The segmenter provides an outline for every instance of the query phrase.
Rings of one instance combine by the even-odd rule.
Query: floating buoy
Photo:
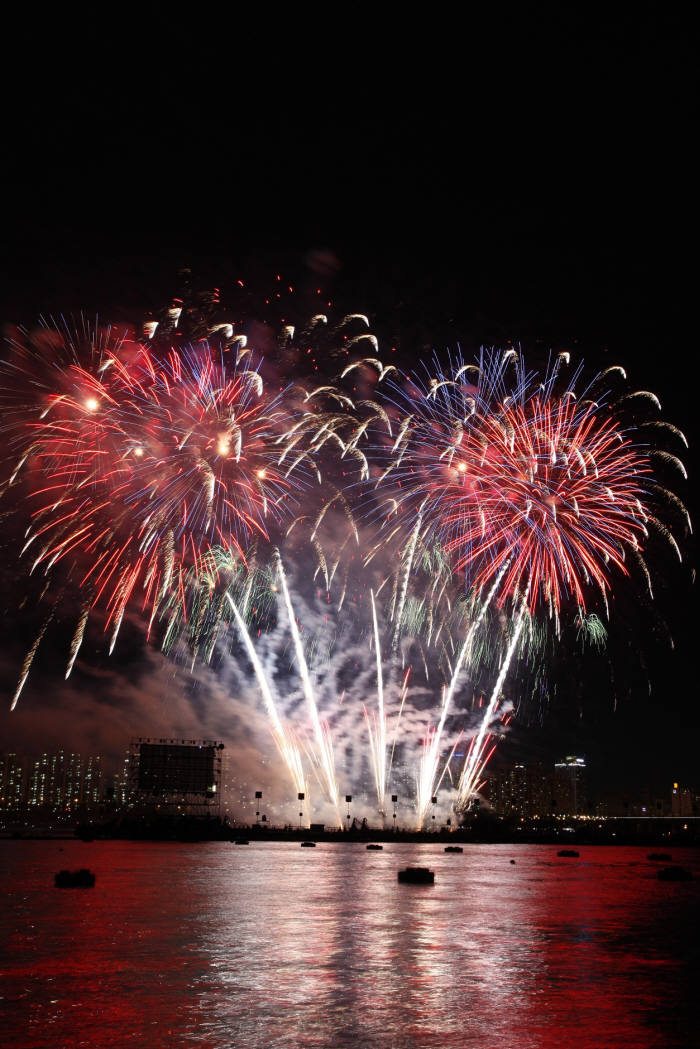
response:
[[[68,888],[74,887],[79,888],[90,887],[94,887],[95,883],[95,874],[88,869],[81,869],[76,871],[62,870],[56,873],[54,877],[54,881],[55,887]]]
[[[417,884],[434,884],[434,872],[425,867],[409,867],[404,870],[398,872],[398,881],[402,883]]]

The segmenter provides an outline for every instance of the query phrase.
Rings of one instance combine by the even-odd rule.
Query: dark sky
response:
[[[201,284],[218,284],[225,299],[239,277],[263,284],[277,271],[303,286],[311,280],[309,260],[330,252],[338,268],[323,279],[338,306],[365,311],[409,361],[433,347],[521,341],[525,348],[572,348],[594,368],[603,362],[624,363],[635,386],[655,390],[667,417],[693,434],[695,337],[690,312],[697,233],[693,164],[696,39],[680,8],[645,2],[637,5],[490,5],[489,13],[423,12],[411,18],[393,7],[391,23],[380,25],[378,9],[319,10],[310,21],[272,15],[257,22],[134,21],[98,28],[63,18],[20,29],[4,42],[3,197],[0,317],[30,323],[40,312],[83,310],[122,320],[161,306],[176,289],[176,270],[187,265]],[[582,725],[562,707],[534,737],[523,729],[523,747],[589,749],[596,738],[601,763],[664,782],[678,765],[687,778],[694,768],[691,741],[699,723],[684,679],[689,666],[694,600],[683,586],[664,598],[680,646],[675,658],[650,654],[656,682],[653,700],[638,700],[638,712],[598,710]]]

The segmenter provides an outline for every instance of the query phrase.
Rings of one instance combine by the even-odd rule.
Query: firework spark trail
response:
[[[443,689],[442,707],[439,721],[436,728],[428,728],[424,742],[417,781],[417,793],[418,829],[421,830],[433,795],[433,788],[437,773],[443,730],[447,713],[447,690]]]
[[[477,616],[470,625],[467,634],[463,643],[448,687],[445,695],[443,705],[445,713],[451,704],[457,685],[460,672],[468,657],[476,631],[483,620],[508,566],[508,561],[502,565]]]
[[[400,703],[393,735],[391,751],[388,770],[387,777],[390,778],[393,765],[394,755],[398,732],[405,701],[408,691],[408,682],[411,671],[411,667],[408,667],[405,674],[401,692]]]
[[[377,689],[378,711],[373,719],[365,710],[370,740],[370,746],[379,810],[383,811],[386,789],[386,765],[387,743],[386,720],[384,705],[384,700],[381,651],[374,593],[370,590],[372,608],[377,672]]]
[[[483,755],[484,740],[491,721],[499,703],[499,697],[522,631],[528,606],[529,586],[521,600],[512,635],[498,674],[490,699],[483,716],[482,721],[459,780],[457,795],[457,809],[465,808],[475,788],[475,782],[482,768],[480,761]]]
[[[327,726],[322,725],[319,715],[312,684],[302,644],[293,609],[280,553],[275,551],[277,566],[286,608],[299,671],[313,729],[320,760],[324,773],[328,795],[336,811],[338,822],[338,826],[342,826],[339,804],[339,795],[335,772],[335,764],[332,743]]]
[[[71,673],[82,643],[90,611],[90,605],[88,601],[84,606],[82,610],[72,639],[67,666],[65,673],[65,679],[67,680]]]
[[[255,672],[271,725],[272,734],[279,752],[287,767],[294,783],[297,793],[308,794],[300,753],[296,744],[286,733],[278,712],[261,662],[256,652],[245,623],[231,596],[227,591],[226,597],[234,616],[242,640]]]
[[[313,744],[308,738],[301,737],[301,746],[319,790],[323,795],[327,790],[327,785],[325,771],[322,765],[322,759],[319,755],[318,747]],[[324,723],[322,727],[324,734],[328,734],[328,726]]]
[[[440,718],[436,728],[428,730],[420,762],[417,783],[417,795],[418,827],[422,828],[431,800],[437,789],[435,785],[438,769],[444,725],[455,693],[459,676],[469,654],[475,633],[481,623],[496,592],[507,567],[507,562],[501,568],[477,616],[471,623],[459,653],[448,687],[444,690]]]
[[[459,732],[459,733],[452,747],[444,766],[443,771],[434,789],[435,795],[439,791],[445,776],[448,772],[450,768],[450,764],[455,754],[457,747],[463,736],[463,730]]]
[[[19,680],[11,702],[10,708],[11,712],[15,709],[28,676],[37,651],[44,635],[48,627],[54,616],[54,609],[52,609],[42,625],[31,647],[27,653],[24,660]]]
[[[487,751],[487,749],[493,737],[493,733],[490,729],[482,741],[479,754],[474,749],[475,738],[473,738],[467,756],[467,762],[474,757],[475,769],[471,777],[472,785],[469,791],[469,798],[475,795],[482,787],[481,778],[490,759],[497,748],[497,741]],[[502,724],[509,723],[501,717]],[[494,713],[499,709],[497,705]]]
[[[423,508],[425,504],[423,503],[419,509],[418,513],[418,517],[409,542],[406,565],[398,605],[395,615],[396,623],[393,642],[394,649],[397,648],[399,639],[404,606],[405,604],[409,580],[413,563],[417,543],[422,523]]]
[[[469,797],[471,797],[479,791],[483,786],[486,781],[480,782],[481,778],[490,759],[497,748],[497,741],[487,751],[487,748],[493,737],[493,733],[490,730],[482,742],[480,755],[475,755],[475,770],[472,776],[472,786],[469,792]],[[505,714],[500,717],[501,724],[508,725],[511,716],[506,717]],[[498,706],[496,706],[494,713],[498,710]]]

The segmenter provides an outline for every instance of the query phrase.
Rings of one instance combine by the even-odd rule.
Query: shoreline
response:
[[[504,824],[487,820],[477,820],[460,827],[421,831],[404,828],[358,828],[353,830],[328,828],[319,824],[308,828],[231,824],[215,819],[181,818],[153,820],[143,819],[102,822],[85,821],[72,828],[44,826],[31,828],[7,827],[0,831],[0,840],[82,841],[119,840],[192,843],[217,841],[234,844],[238,841],[257,842],[319,842],[365,844],[415,843],[446,846],[451,844],[468,845],[506,844],[591,846],[596,845],[631,845],[660,848],[700,845],[700,819],[660,819],[609,818],[604,821],[575,820],[542,826]]]

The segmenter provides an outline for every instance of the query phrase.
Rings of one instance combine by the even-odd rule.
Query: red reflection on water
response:
[[[19,872],[14,892],[17,922],[8,938],[2,974],[4,1010],[13,1046],[41,1047],[124,1046],[145,1039],[144,1045],[168,1045],[167,1036],[196,1028],[189,996],[208,964],[196,940],[186,937],[192,902],[180,885],[171,893],[159,862],[151,866],[145,854],[134,864],[135,848],[129,843],[109,843],[109,865],[95,865],[93,853],[83,844],[67,843],[61,854],[54,843],[22,843],[31,861]],[[57,890],[52,887],[54,869],[66,866],[91,866],[99,871],[95,890]],[[162,858],[169,847],[152,845],[152,856]]]
[[[4,1042],[18,1049],[138,1046],[256,1049],[467,1049],[547,1049],[567,1042],[583,1049],[685,1049],[692,1044],[694,1012],[687,967],[698,959],[693,933],[699,881],[678,885],[659,883],[643,849],[581,848],[579,859],[558,859],[555,847],[469,846],[462,855],[444,855],[441,847],[386,845],[383,853],[367,853],[361,845],[320,843],[316,850],[300,850],[297,844],[260,844],[244,850],[225,845],[164,845],[121,843],[66,843],[62,854],[54,843],[1,844],[7,890],[1,926],[5,946],[1,971]],[[54,890],[52,872],[64,867],[90,866],[98,875],[95,890]],[[398,885],[395,872],[408,863],[428,865],[437,873],[434,887]],[[699,872],[695,855],[674,858]]]
[[[531,871],[532,882],[541,877],[539,892],[519,893],[521,929],[530,931],[529,958],[539,975],[525,1002],[524,1018],[535,1045],[544,1049],[561,1045],[561,1032],[569,1032],[574,1045],[594,1049],[669,1049],[670,1045],[688,1046],[689,1018],[682,1012],[689,1004],[684,963],[690,945],[683,931],[683,915],[698,898],[695,892],[679,894],[657,880],[655,868],[646,861],[644,849],[602,849],[581,847],[579,859],[559,859],[554,848]],[[676,1017],[665,1008],[674,1002],[679,1011]]]

